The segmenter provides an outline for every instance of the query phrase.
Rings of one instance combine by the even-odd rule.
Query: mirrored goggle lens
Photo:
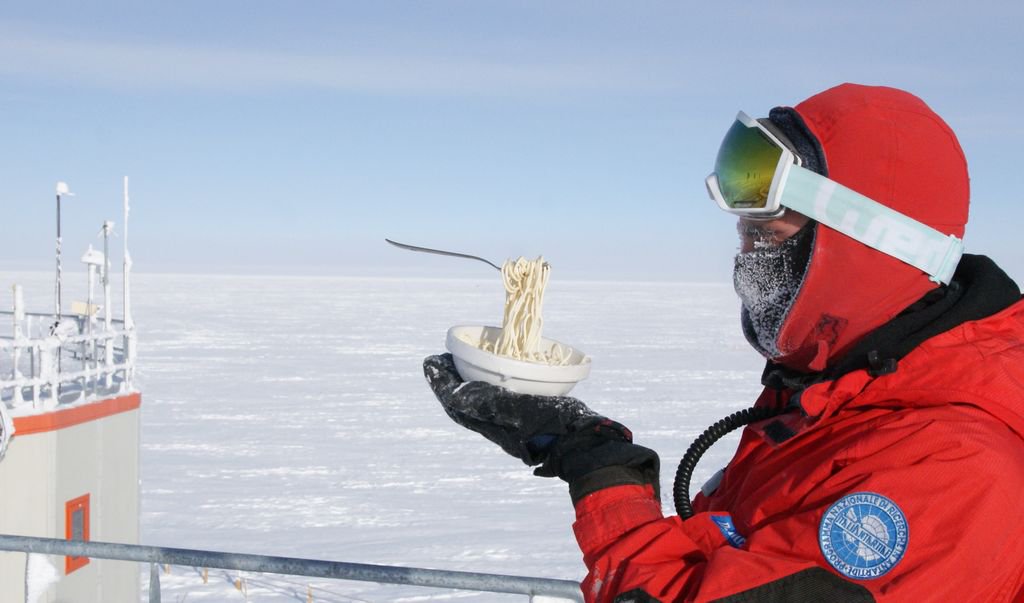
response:
[[[772,181],[783,150],[756,127],[748,127],[737,120],[727,133],[718,152],[715,164],[715,170],[721,195],[727,206],[734,209],[761,208],[766,206]]]

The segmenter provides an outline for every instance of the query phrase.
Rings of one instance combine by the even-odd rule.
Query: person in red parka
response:
[[[665,516],[660,508],[657,454],[633,443],[629,430],[574,399],[523,395],[480,382],[462,382],[448,354],[425,359],[424,373],[446,412],[459,423],[483,435],[545,475],[568,481],[577,519],[573,527],[589,572],[581,587],[587,602],[1024,601],[1024,306],[1018,286],[987,256],[962,254],[961,240],[968,215],[969,182],[965,157],[951,128],[919,98],[895,88],[842,84],[756,120],[741,113],[725,137],[707,186],[715,202],[738,217],[742,246],[735,262],[734,285],[742,302],[741,323],[746,338],[767,360],[763,392],[752,409],[735,414],[707,431],[683,458],[674,491],[678,515]],[[747,422],[734,457],[691,501],[688,476],[701,451],[726,431]]]

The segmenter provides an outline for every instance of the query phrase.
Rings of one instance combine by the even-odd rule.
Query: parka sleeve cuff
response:
[[[655,497],[653,485],[627,485],[615,486],[599,490],[584,497],[576,504],[576,521],[573,527],[576,538],[584,555],[601,548],[637,527],[663,518],[659,500]]]
[[[657,467],[655,463],[654,470],[643,470],[639,468],[620,466],[605,467],[589,473],[569,483],[569,491],[574,508],[585,497],[597,491],[616,486],[629,485],[650,485],[654,487],[654,498],[658,497]]]

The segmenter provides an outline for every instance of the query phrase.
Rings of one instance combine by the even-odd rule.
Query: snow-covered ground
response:
[[[585,572],[571,532],[573,514],[564,483],[532,476],[529,469],[477,435],[455,425],[444,414],[422,379],[421,362],[426,355],[442,352],[447,328],[456,324],[498,324],[504,295],[500,279],[465,280],[308,278],[138,275],[133,282],[133,303],[139,330],[139,382],[142,393],[142,540],[144,544],[579,580]],[[693,438],[716,420],[753,402],[763,364],[739,334],[736,299],[730,285],[564,282],[554,273],[546,297],[544,334],[581,348],[593,357],[593,374],[572,392],[591,407],[630,426],[638,442],[662,453],[663,507],[671,512],[671,485],[677,462]],[[311,585],[315,601],[525,601],[526,597],[264,575],[247,575],[249,601],[305,601]],[[244,601],[232,584],[239,575],[213,570],[205,586],[198,570],[176,567],[161,577],[164,601]],[[4,283],[23,283],[32,310],[51,308],[52,275],[1,272]],[[710,451],[694,475],[695,488],[729,459],[736,442],[735,433]]]

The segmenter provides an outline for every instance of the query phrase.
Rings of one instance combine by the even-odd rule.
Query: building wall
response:
[[[135,544],[139,537],[139,409],[130,409],[50,431],[14,436],[6,458],[0,464],[0,531],[22,535],[66,538],[66,502],[89,494],[89,540]],[[140,567],[136,563],[94,559],[65,575],[65,557],[49,556],[62,579],[42,599],[48,603],[95,603],[117,601],[138,601]],[[24,601],[25,554],[0,554],[0,601]]]
[[[54,479],[55,449],[56,431],[20,437],[15,436],[10,443],[6,456],[0,463],[0,533],[24,536],[54,536],[56,531],[56,515],[49,511],[55,507]],[[0,552],[0,601],[24,601],[26,555],[21,553]],[[63,532],[63,518],[60,525]]]

